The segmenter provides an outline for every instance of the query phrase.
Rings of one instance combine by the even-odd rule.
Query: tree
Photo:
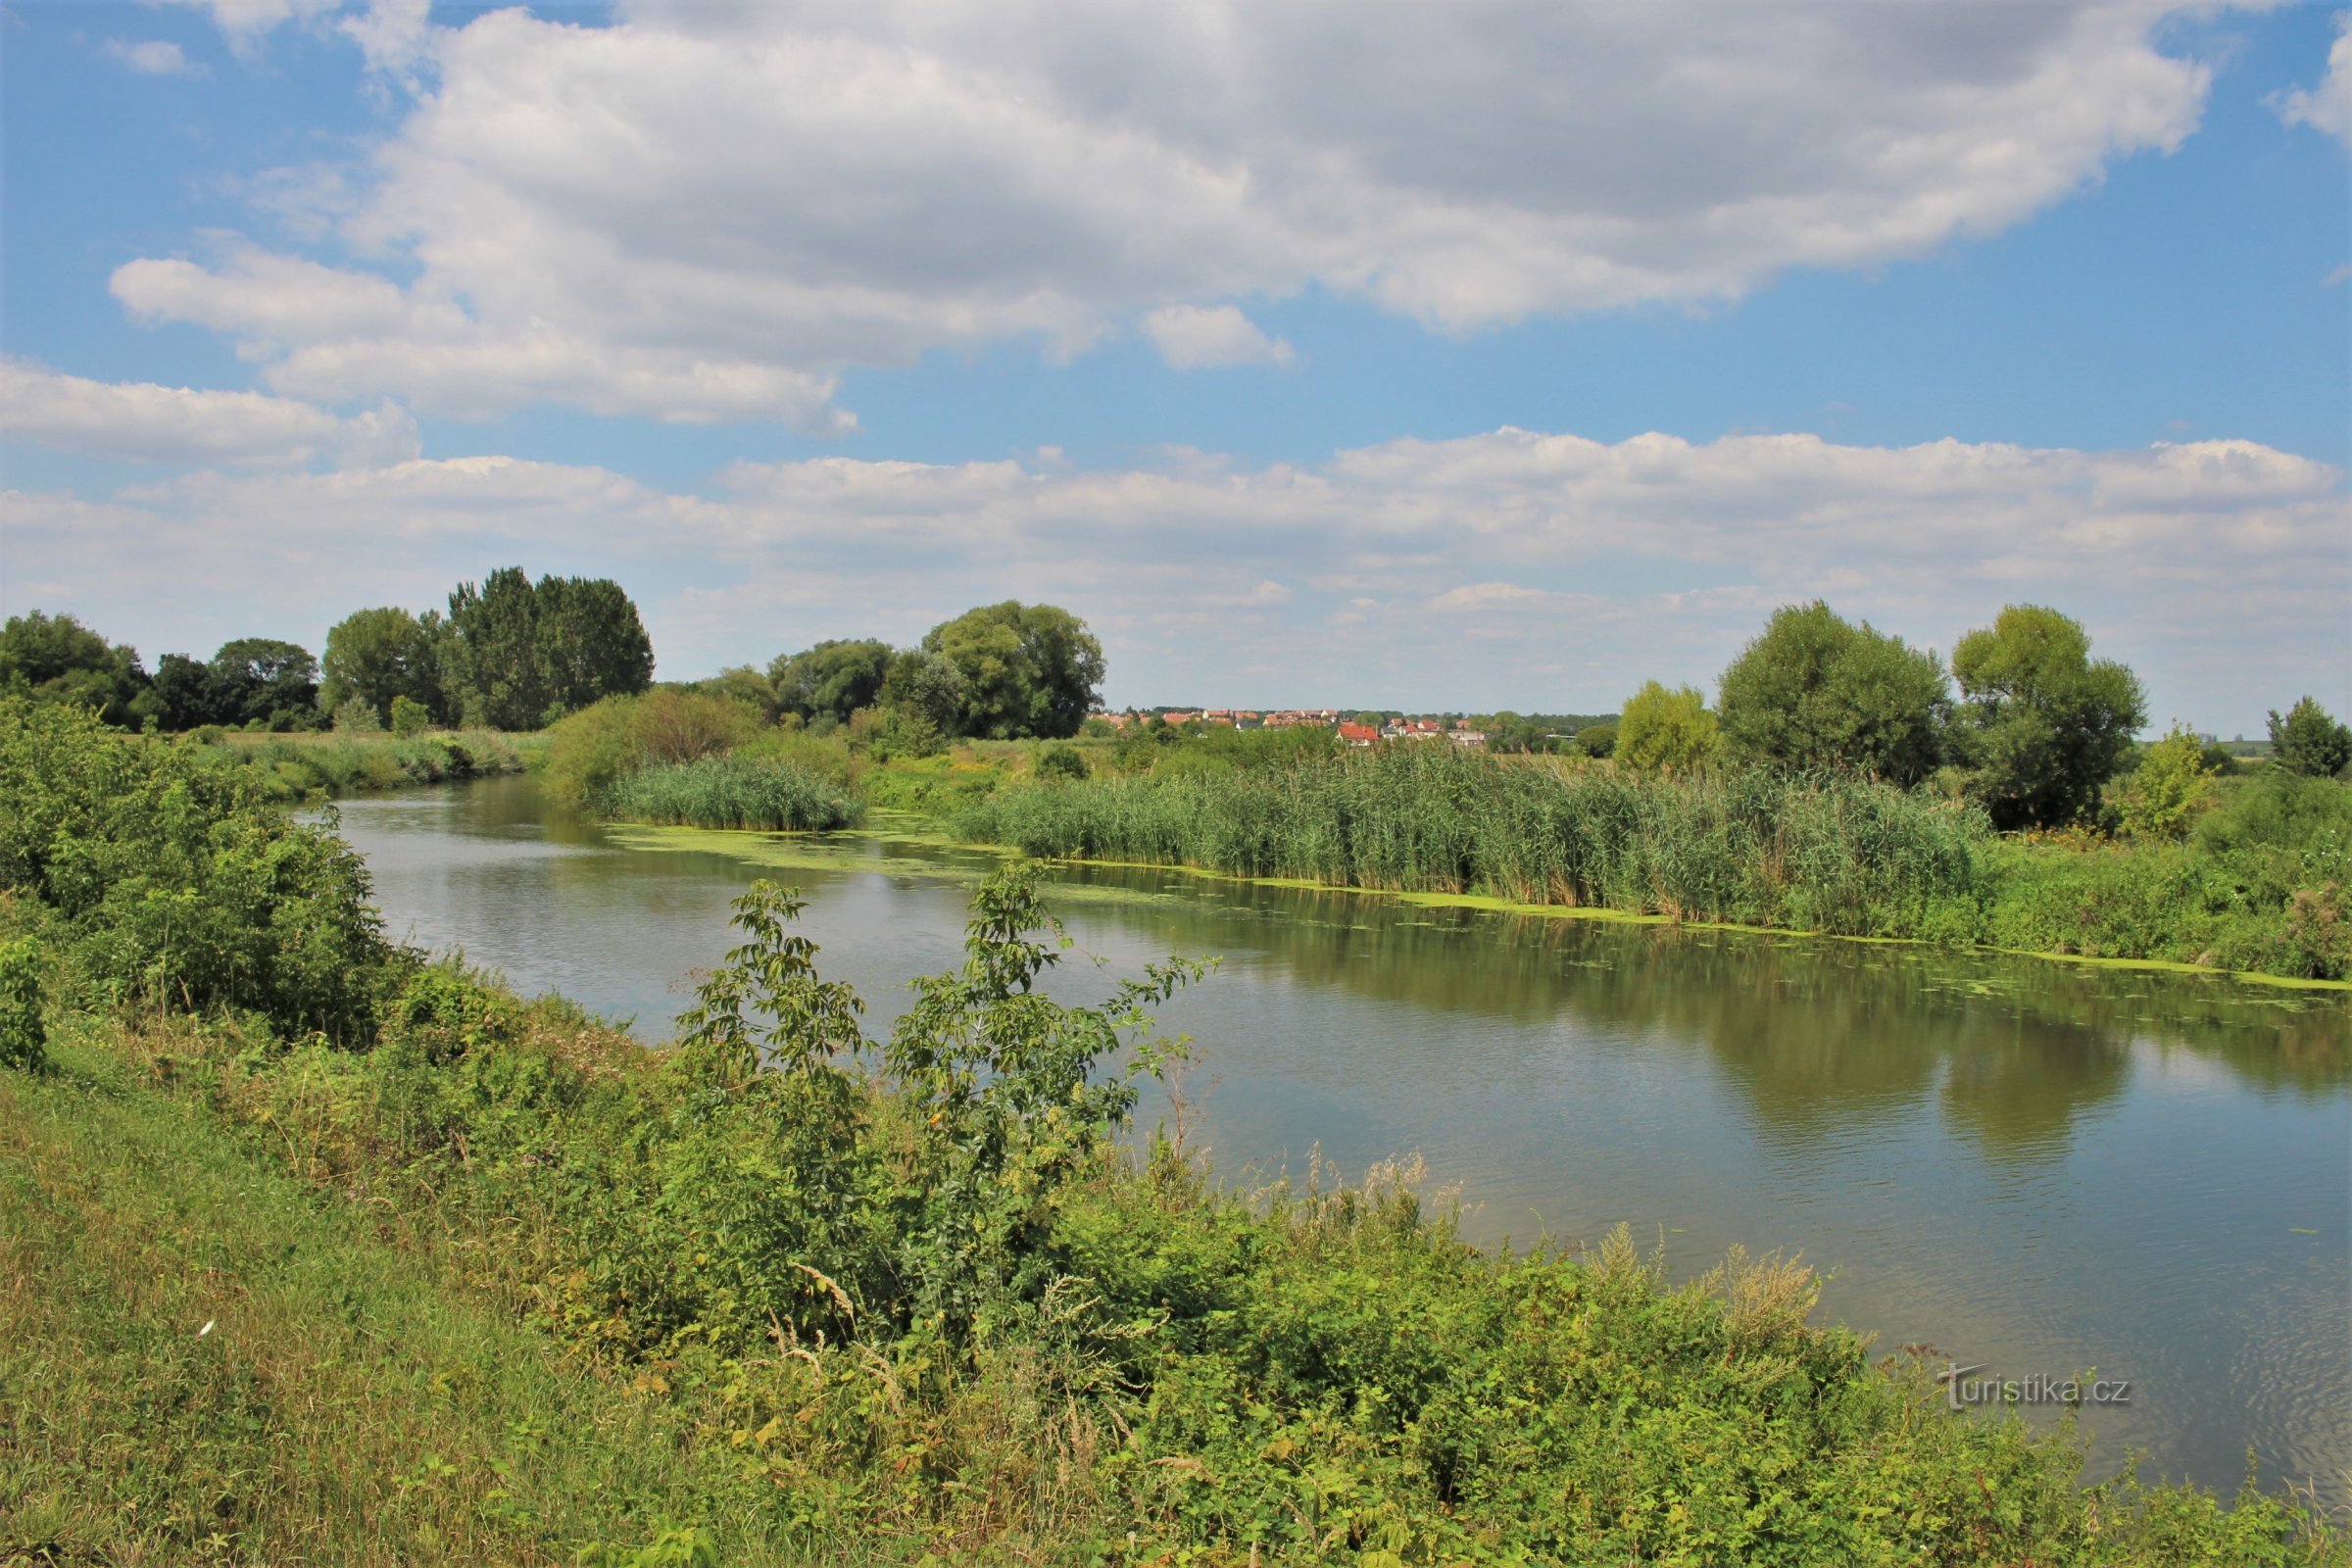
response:
[[[97,710],[106,723],[134,727],[157,710],[149,680],[136,652],[126,645],[109,645],[103,637],[69,613],[52,616],[37,610],[10,618],[0,629],[0,691],[14,687],[27,690],[36,700]]]
[[[379,722],[388,722],[395,700],[405,697],[431,710],[441,698],[436,647],[428,627],[407,610],[387,607],[358,611],[328,630],[322,663],[321,703],[336,712],[356,699],[374,710]]]
[[[2352,730],[2336,720],[2309,695],[2299,700],[2283,718],[2276,710],[2268,713],[2268,724],[2275,760],[2288,771],[2308,776],[2332,777],[2352,761]]]
[[[1587,725],[1577,730],[1572,743],[1572,750],[1576,755],[1596,759],[1607,759],[1613,756],[1617,742],[1617,725],[1606,721]]]
[[[2144,748],[2137,766],[2118,803],[2120,825],[2132,838],[2179,839],[2216,800],[2215,768],[2207,759],[2204,742],[2177,722],[2164,738]]]
[[[221,645],[207,668],[216,723],[262,723],[273,729],[303,727],[319,721],[318,661],[302,646],[273,638],[242,638]]]
[[[958,735],[969,694],[969,683],[960,665],[945,655],[914,650],[895,656],[877,694],[880,707],[917,717],[937,735]]]
[[[608,696],[639,694],[651,687],[655,665],[654,651],[635,605],[617,584],[610,579],[543,576],[536,587],[540,652],[551,704],[562,711],[573,710]]]
[[[1819,599],[1808,606],[1785,606],[1726,670],[1720,682],[1719,710],[1724,741],[1738,755],[1789,767],[1826,767],[1873,775],[1908,786],[1925,778],[1940,763],[1950,702],[1943,666],[1933,651],[1913,650],[1891,635],[1846,621]]]
[[[1105,670],[1101,645],[1078,618],[1058,607],[1008,602],[973,610],[933,629],[924,639],[921,651],[944,657],[955,664],[966,681],[959,720],[951,733],[993,738],[1065,738],[1075,734],[1095,701]]]
[[[502,729],[534,729],[609,696],[641,693],[651,685],[655,661],[652,646],[633,602],[610,579],[543,577],[535,587],[517,565],[494,571],[478,586],[465,582],[451,595],[442,682],[466,721]]]
[[[1652,679],[1626,703],[1617,726],[1614,755],[1620,760],[1641,769],[1684,770],[1701,765],[1713,758],[1720,747],[1717,716],[1705,709],[1703,696],[1696,688],[1686,686],[1671,691]]]
[[[173,653],[161,656],[151,686],[161,729],[177,732],[225,721],[219,716],[216,685],[209,665],[186,655]]]
[[[2004,608],[1991,628],[1972,631],[1955,647],[1952,663],[1962,694],[1951,734],[1965,770],[1966,786],[2002,829],[2074,822],[2091,809],[2132,744],[2132,735],[2146,720],[2141,683],[2119,662],[2089,659],[2090,638],[2078,621],[2048,608],[2020,605]]]
[[[747,664],[726,667],[716,675],[697,683],[695,689],[701,693],[727,698],[757,712],[762,724],[775,724],[783,710],[772,682],[767,674],[754,666]]]
[[[856,710],[876,704],[895,658],[889,645],[876,639],[823,641],[801,653],[780,657],[770,664],[769,675],[782,710],[796,712],[808,721],[827,716],[844,724]]]

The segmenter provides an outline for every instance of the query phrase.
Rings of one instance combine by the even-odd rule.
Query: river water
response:
[[[1622,1220],[1680,1276],[1705,1268],[1734,1244],[1799,1254],[1829,1278],[1818,1317],[1876,1333],[1881,1349],[1927,1344],[1983,1378],[2125,1380],[2129,1398],[2082,1412],[2095,1480],[2139,1451],[2142,1472],[2233,1491],[2254,1448],[2266,1483],[2316,1481],[2324,1500],[2352,1501],[2352,998],[2194,976],[1569,918],[1534,918],[1149,870],[1068,867],[1047,889],[1073,941],[1053,989],[1088,1001],[1152,956],[1218,957],[1216,972],[1158,1015],[1196,1044],[1181,1089],[1190,1140],[1234,1184],[1328,1162],[1351,1180],[1379,1159],[1421,1154],[1433,1186],[1459,1188],[1472,1241],[1593,1240]],[[995,858],[890,826],[819,839],[597,828],[544,808],[527,777],[344,802],[341,831],[368,858],[391,933],[503,972],[523,993],[558,991],[657,1040],[729,943],[728,902],[762,874],[803,889],[822,971],[858,987],[877,1036],[904,1005],[906,979],[956,963],[969,888]],[[1142,1110],[1148,1127],[1173,1108],[1157,1095]]]

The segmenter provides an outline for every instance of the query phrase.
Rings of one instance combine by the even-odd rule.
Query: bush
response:
[[[2297,702],[2283,718],[2275,710],[2268,714],[2269,732],[2278,764],[2296,774],[2323,778],[2333,777],[2352,763],[2352,730],[2332,717],[2308,695]]]
[[[2213,768],[2208,764],[2202,741],[2177,724],[2164,738],[2146,747],[2117,803],[2120,825],[2128,837],[2178,841],[2213,804],[2217,796]]]
[[[273,806],[253,768],[222,764],[214,749],[155,744],[114,735],[86,713],[0,697],[0,886],[55,910],[81,964],[114,994],[171,1006],[251,1008],[287,1031],[319,1030],[338,1040],[364,1040],[373,1026],[377,977],[390,954],[371,906],[365,864],[326,827],[298,824]]]
[[[1074,747],[1065,744],[1047,747],[1039,756],[1036,770],[1040,777],[1084,780],[1090,772],[1085,757]]]
[[[760,727],[757,710],[729,698],[663,687],[637,696],[609,697],[565,717],[553,727],[546,770],[547,790],[554,800],[576,807],[588,805],[625,775],[649,766],[688,762],[729,751],[753,738]]]
[[[406,738],[421,734],[431,726],[431,714],[425,705],[406,695],[394,697],[390,708],[391,731],[394,735]]]
[[[0,1065],[37,1072],[45,1066],[47,1036],[42,1012],[40,953],[36,944],[28,937],[0,942]]]
[[[381,734],[385,729],[374,707],[365,699],[354,697],[337,706],[333,712],[332,727],[337,733],[360,734]]]

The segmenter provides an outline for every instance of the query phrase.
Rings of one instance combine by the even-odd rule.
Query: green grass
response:
[[[290,1174],[281,1161],[301,1128],[236,1126],[214,1115],[181,1070],[201,1071],[202,1042],[184,1028],[136,1043],[103,1030],[62,1048],[51,1074],[0,1073],[0,1561],[120,1564],[263,1563],[287,1564],[569,1563],[583,1545],[644,1546],[670,1517],[719,1521],[730,1485],[685,1441],[675,1408],[609,1377],[574,1348],[527,1325],[478,1262],[485,1236],[450,1236],[427,1215],[352,1200]],[[757,1527],[731,1523],[730,1535],[757,1541]]]
[[[653,824],[773,831],[824,830],[854,825],[862,818],[865,803],[859,795],[792,760],[739,754],[712,755],[688,761],[646,766],[624,774],[592,796],[593,807],[605,816]]]

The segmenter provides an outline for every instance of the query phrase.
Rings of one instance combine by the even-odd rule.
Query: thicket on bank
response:
[[[383,943],[355,856],[177,751],[105,734],[80,715],[0,701],[0,940],[28,938],[50,956],[51,1013],[149,1019],[113,1049],[159,1054],[141,1082],[258,1134],[247,1147],[370,1213],[425,1214],[556,1339],[673,1411],[703,1490],[662,1498],[669,1544],[700,1540],[724,1560],[914,1558],[924,1549],[1020,1560],[1253,1562],[1883,1561],[2123,1563],[2341,1560],[2341,1542],[2282,1500],[2117,1482],[2083,1492],[2070,1442],[1945,1411],[1922,1369],[1875,1365],[1855,1336],[1806,1325],[1814,1285],[1799,1269],[1744,1259],[1677,1287],[1621,1233],[1591,1254],[1474,1251],[1400,1180],[1226,1194],[1162,1142],[1137,1162],[1122,1140],[1137,1078],[1165,1059],[1148,1012],[1196,970],[1170,962],[1077,1007],[1039,987],[1058,953],[1028,877],[1015,871],[979,893],[960,968],[926,979],[886,1040],[862,1038],[858,998],[822,977],[790,895],[762,885],[739,904],[740,944],[704,984],[675,1048],[649,1054],[554,1004],[529,1004]],[[263,1560],[278,1549],[266,1492],[186,1524],[168,1506],[59,1513],[66,1542],[186,1550],[229,1517],[231,1553]],[[562,1500],[450,1485],[435,1525],[541,1561],[591,1547]],[[404,1493],[383,1477],[380,1507],[336,1523],[355,1542],[405,1528]],[[221,1420],[293,1421],[293,1409],[227,1402]],[[76,1496],[20,1466],[1,1485]]]

